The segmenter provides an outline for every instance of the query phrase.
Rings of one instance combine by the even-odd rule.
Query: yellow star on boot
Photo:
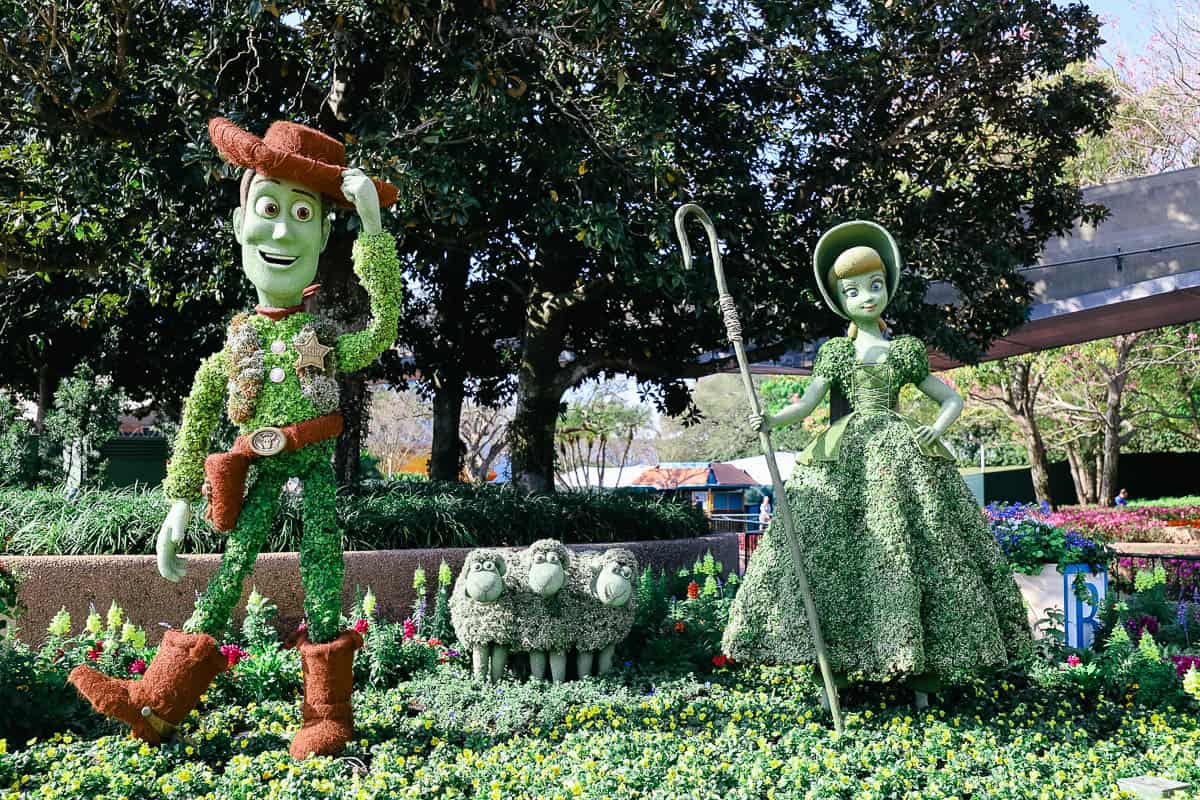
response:
[[[298,372],[308,366],[324,369],[324,356],[334,348],[321,344],[314,331],[306,331],[297,336],[295,340],[295,347],[299,355],[295,366]]]

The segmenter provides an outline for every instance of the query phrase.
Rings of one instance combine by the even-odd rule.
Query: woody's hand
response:
[[[175,500],[172,505],[160,529],[156,544],[157,563],[160,574],[169,581],[177,582],[186,575],[186,564],[177,554],[177,546],[184,540],[191,517],[191,506],[186,500]]]
[[[353,203],[362,224],[363,234],[374,235],[382,231],[378,192],[373,181],[358,169],[347,169],[342,171],[342,194]]]

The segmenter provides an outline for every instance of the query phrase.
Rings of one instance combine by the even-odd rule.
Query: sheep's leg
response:
[[[508,651],[504,645],[492,645],[491,668],[491,677],[493,682],[499,682],[503,679],[507,663]]]
[[[615,652],[615,643],[605,646],[599,653],[597,675],[603,675],[611,669]]]
[[[550,653],[549,659],[552,678],[554,683],[564,683],[566,676],[566,655],[565,651],[556,651]]]
[[[581,678],[591,676],[593,663],[594,651],[587,651],[579,651],[577,654],[577,675]]]
[[[546,651],[530,651],[529,656],[531,677],[536,680],[544,680],[546,672]]]
[[[487,670],[486,666],[488,661],[487,645],[477,644],[472,647],[472,654],[473,676],[475,680],[487,681]]]

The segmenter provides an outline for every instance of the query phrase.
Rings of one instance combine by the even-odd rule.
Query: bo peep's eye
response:
[[[872,282],[871,287],[873,291],[879,291],[883,289],[883,284],[880,279],[876,279]]]

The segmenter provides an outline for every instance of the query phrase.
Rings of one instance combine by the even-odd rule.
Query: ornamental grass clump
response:
[[[522,546],[550,536],[571,543],[604,543],[621,540],[657,540],[698,537],[709,533],[705,514],[684,503],[662,502],[646,496],[617,492],[560,492],[550,496],[528,496],[509,487],[425,481],[377,481],[337,493],[336,510],[345,550],[502,546]],[[165,501],[159,489],[83,489],[72,500],[56,489],[0,488],[0,555],[88,555],[153,554]],[[303,532],[299,503],[285,503],[272,525],[262,552],[293,552],[299,550]],[[205,504],[196,502],[183,553],[220,553],[227,540],[203,522]]]

